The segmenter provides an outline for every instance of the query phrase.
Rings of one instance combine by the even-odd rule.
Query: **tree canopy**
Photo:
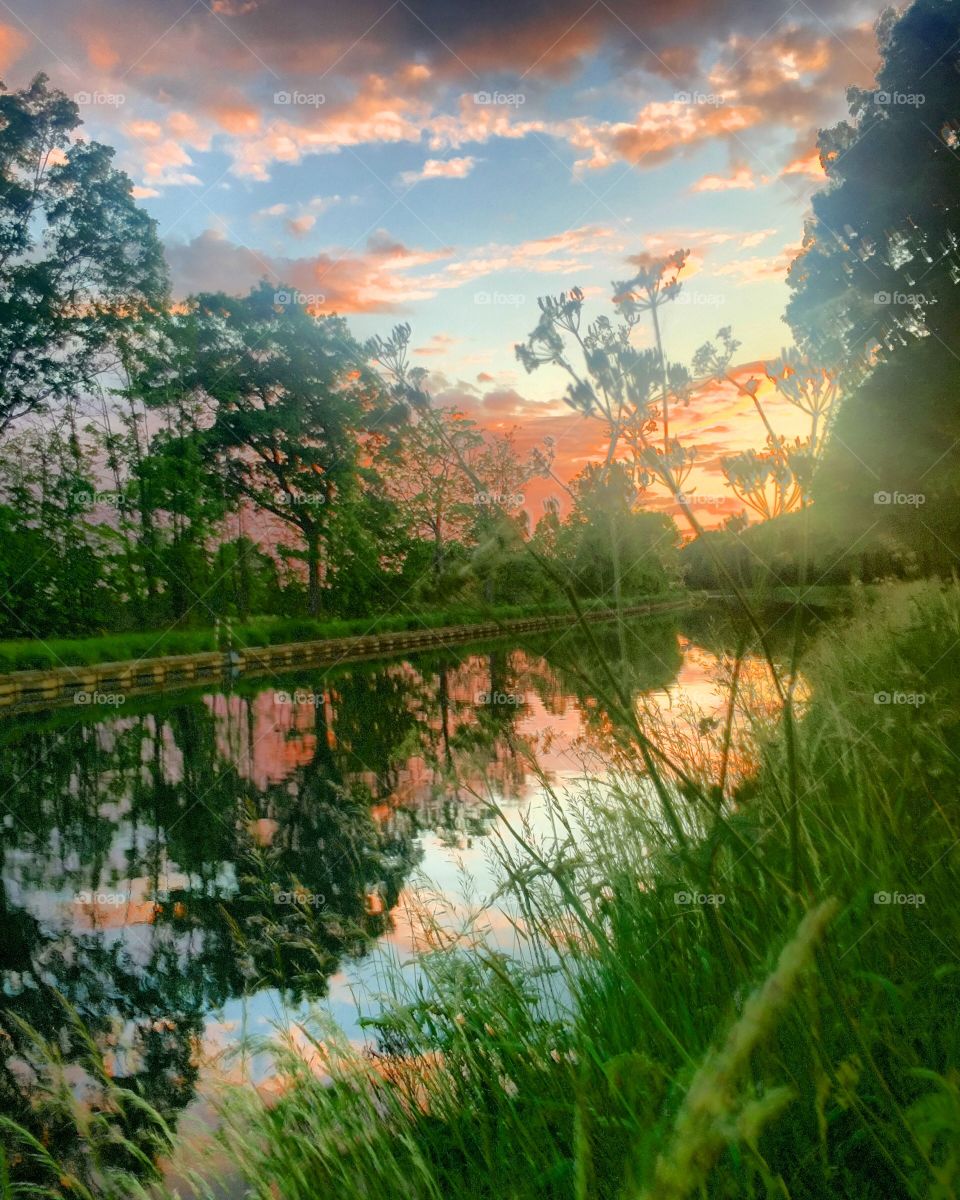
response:
[[[18,418],[75,395],[103,371],[118,333],[143,311],[154,311],[165,302],[167,290],[166,268],[154,221],[134,203],[130,178],[112,165],[113,150],[102,144],[75,138],[80,121],[77,105],[39,74],[27,88],[9,93],[0,86],[0,435]]]

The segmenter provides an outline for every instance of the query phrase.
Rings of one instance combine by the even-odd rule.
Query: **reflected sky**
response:
[[[592,630],[596,645],[575,632],[486,647],[241,683],[231,693],[192,692],[138,700],[98,721],[95,714],[51,713],[4,724],[0,773],[3,860],[0,881],[0,1025],[12,1036],[0,1075],[1,1110],[28,1122],[32,1084],[27,1046],[9,1018],[14,1013],[60,1043],[80,1082],[81,1047],[64,1034],[63,997],[93,1032],[112,1076],[143,1091],[171,1120],[193,1103],[204,1082],[245,1072],[262,1083],[262,1062],[226,1065],[221,1057],[243,1037],[289,1027],[317,1005],[357,1040],[360,1012],[373,1012],[390,970],[407,960],[423,935],[417,912],[426,885],[448,926],[483,904],[495,887],[490,839],[504,816],[542,821],[544,789],[576,790],[582,778],[636,765],[636,756],[605,699],[606,682],[583,668],[599,651],[609,656],[640,720],[661,739],[698,739],[709,770],[711,737],[722,717],[732,645],[688,634],[671,618],[630,624],[622,644],[611,627]],[[511,950],[517,931],[496,905],[483,911],[483,923],[504,949]],[[762,689],[760,665],[748,659],[743,678]]]

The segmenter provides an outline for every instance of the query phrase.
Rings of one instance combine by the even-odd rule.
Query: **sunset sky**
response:
[[[495,427],[523,426],[523,445],[549,434],[557,440],[559,472],[569,476],[587,460],[603,435],[558,400],[565,381],[545,369],[529,377],[514,359],[513,346],[537,323],[537,295],[583,286],[593,315],[609,309],[610,281],[629,276],[628,256],[685,247],[693,253],[685,294],[666,316],[670,357],[684,359],[721,325],[733,325],[744,365],[775,356],[790,339],[781,317],[787,296],[783,271],[799,244],[811,192],[823,181],[815,150],[816,130],[845,116],[844,88],[869,85],[876,62],[874,4],[745,0],[569,0],[478,3],[299,0],[4,0],[0,5],[0,70],[8,87],[23,86],[38,69],[79,102],[87,134],[114,145],[146,208],[157,219],[178,296],[200,289],[245,290],[262,277],[297,288],[324,309],[346,315],[358,336],[387,331],[398,319],[412,322],[418,362],[431,370],[434,395]],[[685,418],[686,435],[701,447],[701,465],[687,487],[718,496],[726,491],[715,466],[722,452],[762,444],[762,428],[744,403],[723,392],[697,398]],[[704,506],[716,514],[740,507],[731,501]]]

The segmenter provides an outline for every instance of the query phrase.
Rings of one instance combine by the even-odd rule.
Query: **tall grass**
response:
[[[108,1071],[102,1051],[75,1010],[65,1003],[60,1039],[43,1038],[23,1022],[8,1016],[25,1037],[18,1054],[21,1072],[32,1081],[32,1107],[36,1132],[31,1132],[0,1113],[0,1200],[11,1200],[15,1197],[74,1197],[78,1200],[147,1200],[151,1186],[161,1178],[159,1162],[173,1148],[174,1132],[159,1114],[135,1092],[116,1083]],[[83,1052],[76,1058],[63,1051],[74,1040]]]
[[[229,1087],[221,1097],[216,1168],[177,1194],[397,1200],[759,1197],[947,1200],[960,1190],[960,920],[956,905],[960,851],[960,672],[960,588],[930,583],[885,588],[851,617],[822,631],[802,655],[791,758],[775,700],[741,654],[732,661],[720,718],[682,717],[650,702],[608,732],[610,773],[571,797],[549,793],[538,820],[501,812],[496,852],[501,886],[492,902],[513,921],[520,947],[509,952],[478,923],[460,937],[422,908],[423,934],[414,969],[395,972],[381,1015],[368,1022],[372,1045],[358,1049],[324,1026],[292,1028],[267,1046],[279,1081],[268,1101],[251,1088]],[[637,731],[658,749],[659,788],[637,766]],[[127,1195],[101,1165],[101,1195]]]
[[[291,1036],[272,1047],[282,1087],[271,1104],[249,1091],[231,1091],[224,1101],[220,1142],[250,1197],[450,1197],[646,1197],[951,1197],[960,1187],[960,918],[957,914],[960,590],[927,583],[886,589],[870,608],[822,635],[805,656],[792,768],[776,713],[741,676],[730,697],[733,720],[694,725],[678,778],[659,760],[678,823],[664,820],[661,795],[631,767],[637,748],[627,733],[611,749],[611,777],[571,800],[549,799],[550,831],[503,815],[498,904],[512,915],[523,949],[509,956],[483,935],[449,946],[438,927],[413,976],[398,973],[386,1011],[372,1023],[376,1049],[359,1051],[323,1031]],[[663,732],[652,709],[639,718],[653,741]],[[789,810],[792,770],[799,781],[796,821]],[[729,786],[716,786],[721,765]]]

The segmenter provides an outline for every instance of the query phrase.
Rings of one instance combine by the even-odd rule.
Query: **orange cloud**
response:
[[[236,100],[232,102],[215,103],[210,108],[210,114],[220,128],[227,133],[239,136],[256,135],[262,127],[262,114],[256,106],[242,100]]]
[[[823,183],[828,178],[821,162],[819,150],[815,149],[805,155],[800,155],[793,159],[783,170],[782,175],[801,175]]]
[[[749,167],[741,166],[729,176],[710,174],[704,176],[691,187],[692,192],[703,192],[733,190],[753,190],[757,185],[757,181]]]
[[[335,102],[320,91],[303,92],[280,90],[274,93],[274,102],[263,115],[262,127],[249,137],[235,137],[225,147],[233,160],[232,172],[241,176],[266,181],[273,163],[297,164],[310,154],[338,153],[345,147],[369,143],[419,142],[430,116],[429,106],[392,88],[388,80],[380,76],[370,76],[351,99]]]
[[[27,45],[27,39],[17,28],[4,24],[0,24],[0,70],[6,71],[22,54]]]
[[[107,36],[97,33],[92,33],[87,43],[87,54],[92,65],[98,70],[106,72],[112,71],[121,61],[121,57],[114,42]]]
[[[783,247],[779,254],[768,256],[757,256],[750,258],[736,259],[712,268],[713,274],[732,277],[744,283],[753,283],[768,279],[783,279],[790,265],[801,249],[800,242]]]
[[[602,169],[619,158],[637,165],[654,166],[681,152],[718,137],[740,132],[763,122],[763,111],[752,105],[728,104],[722,96],[714,103],[703,103],[681,100],[651,102],[640,111],[633,122],[591,124],[583,121],[573,122],[569,133],[571,144],[578,149],[589,151],[589,157],[579,159],[574,169]]]
[[[312,306],[347,313],[390,310],[399,300],[399,289],[393,273],[383,267],[376,255],[365,254],[344,255],[336,259],[327,253],[301,259],[280,258],[265,252],[232,243],[220,231],[208,230],[186,243],[171,242],[166,249],[176,296],[182,296],[202,291],[224,291],[233,294],[246,292],[264,278],[277,286],[296,288],[309,298],[306,302]]]
[[[135,160],[134,173],[140,176],[142,187],[149,190],[148,194],[156,194],[159,188],[182,185],[200,185],[201,181],[191,168],[195,165],[189,150],[206,151],[210,149],[213,131],[190,114],[177,110],[168,114],[163,121],[144,119],[130,119],[122,127],[129,140],[129,156]]]

